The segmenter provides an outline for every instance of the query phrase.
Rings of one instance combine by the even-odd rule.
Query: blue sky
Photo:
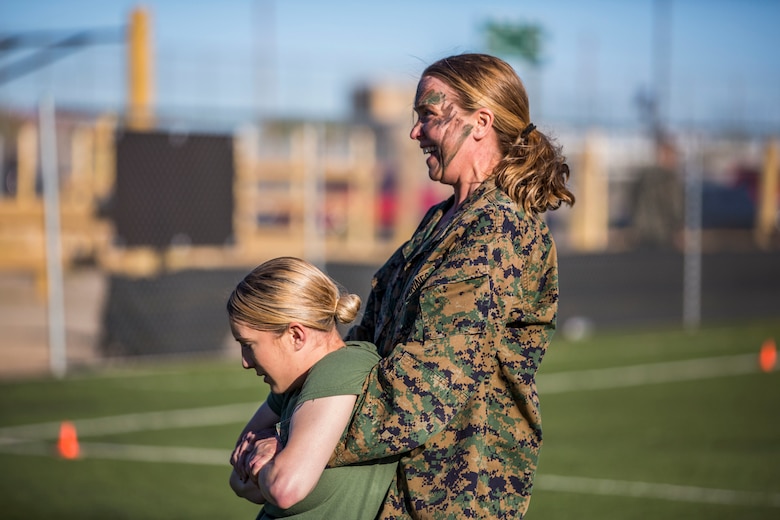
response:
[[[377,3],[365,0],[149,0],[141,3],[129,0],[0,0],[0,35],[39,30],[74,30],[123,26],[134,6],[145,5],[152,16],[156,57],[156,100],[162,108],[193,112],[234,114],[264,112],[295,116],[342,117],[350,108],[350,92],[357,84],[383,82],[413,86],[425,64],[452,53],[486,50],[482,25],[489,20],[539,23],[545,30],[544,66],[535,71],[520,63],[513,62],[526,82],[536,118],[625,122],[638,117],[634,101],[638,91],[654,85],[653,18],[655,0],[470,0],[396,0]],[[775,0],[666,0],[670,7],[669,27],[668,110],[673,119],[691,123],[720,122],[780,128],[780,4]],[[59,105],[121,107],[125,98],[124,48],[120,45],[102,45],[77,52],[39,71],[0,85],[0,105],[32,106],[42,94],[52,94]],[[24,57],[26,51],[0,53],[0,68]]]

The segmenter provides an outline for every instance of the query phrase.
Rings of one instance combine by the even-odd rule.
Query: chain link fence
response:
[[[60,189],[60,239],[65,277],[88,270],[102,279],[99,318],[91,320],[90,346],[96,359],[224,352],[230,342],[224,308],[226,296],[249,269],[266,259],[283,255],[302,256],[342,276],[363,278],[340,281],[356,292],[366,294],[370,274],[413,230],[427,207],[450,194],[445,187],[433,185],[426,177],[419,150],[409,138],[407,125],[361,117],[351,121],[262,120],[239,126],[229,132],[185,131],[160,125],[146,132],[127,128],[119,118],[110,115],[88,116],[61,112],[56,114],[56,168]],[[560,255],[606,255],[656,251],[681,256],[688,253],[692,238],[697,238],[698,253],[776,250],[778,246],[777,209],[777,144],[772,139],[680,135],[670,155],[641,134],[584,131],[543,129],[558,138],[568,156],[577,205],[545,215],[558,241]],[[35,279],[38,301],[45,303],[48,297],[47,254],[38,124],[34,116],[2,113],[2,196],[0,200],[0,274]],[[72,307],[65,309],[65,338],[73,336]]]

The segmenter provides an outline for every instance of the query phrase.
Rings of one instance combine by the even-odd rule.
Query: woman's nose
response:
[[[418,120],[413,126],[410,132],[410,138],[414,140],[418,140],[422,134],[421,128],[421,124]]]

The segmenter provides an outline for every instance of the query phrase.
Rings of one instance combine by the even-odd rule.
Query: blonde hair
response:
[[[521,80],[510,65],[497,57],[483,54],[461,54],[442,59],[428,66],[423,72],[422,76],[436,77],[451,87],[458,96],[458,104],[465,110],[472,111],[482,108],[489,108],[494,114],[494,127],[499,139],[499,144],[503,157],[492,173],[495,178],[496,185],[527,212],[538,213],[559,208],[563,202],[572,206],[576,200],[573,194],[566,186],[570,173],[560,148],[547,136],[530,124],[528,97]]]
[[[280,257],[268,261],[255,268],[236,286],[227,301],[227,310],[229,318],[257,330],[283,333],[292,321],[317,330],[329,332],[339,323],[350,323],[356,319],[362,301],[359,296],[342,291],[334,281],[313,265],[301,259],[290,257]]]

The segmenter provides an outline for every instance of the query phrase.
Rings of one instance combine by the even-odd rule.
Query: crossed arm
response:
[[[258,504],[269,502],[286,509],[302,500],[314,489],[350,418],[357,395],[338,395],[306,401],[299,406],[292,415],[287,443],[283,448],[276,436],[275,425],[280,419],[265,402],[256,412],[245,427],[231,456],[232,471],[230,479],[231,487],[237,495]]]

